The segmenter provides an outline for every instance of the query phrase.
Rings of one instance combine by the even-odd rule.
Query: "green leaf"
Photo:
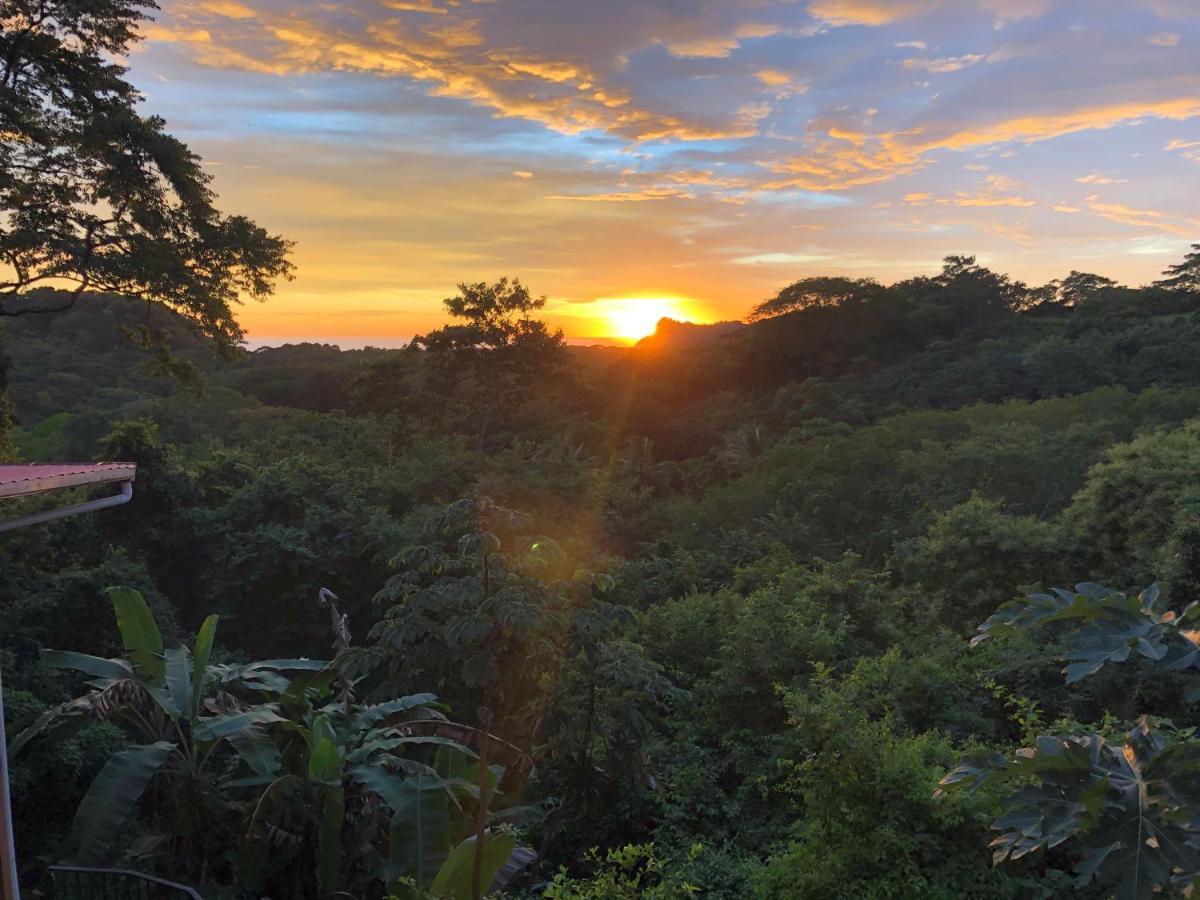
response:
[[[305,733],[306,740],[311,754],[320,742],[325,739],[334,741],[336,737],[329,715],[322,713],[314,718],[312,726]]]
[[[1068,684],[1077,682],[1097,672],[1107,664],[1125,662],[1134,654],[1159,663],[1166,669],[1177,670],[1200,667],[1200,647],[1195,640],[1196,630],[1191,607],[1178,616],[1158,609],[1159,597],[1156,586],[1149,587],[1138,597],[1130,597],[1092,583],[1080,583],[1075,593],[1057,588],[1053,594],[1037,594],[1006,604],[981,625],[972,646],[990,637],[1044,626],[1057,621],[1070,626],[1063,632],[1064,659],[1069,663],[1062,669]]]
[[[393,773],[381,766],[362,765],[350,770],[350,777],[384,800],[393,813],[389,830],[389,854],[383,877],[386,884],[405,876],[415,879],[420,887],[428,887],[449,851],[452,827],[446,784],[424,766],[404,775]]]
[[[354,764],[366,762],[376,753],[393,751],[405,746],[436,746],[440,749],[451,749],[471,753],[454,739],[432,735],[408,735],[398,734],[393,737],[386,736],[394,733],[396,729],[386,729],[378,733],[383,736],[368,741],[347,755],[347,760]]]
[[[8,746],[10,757],[16,757],[29,742],[40,737],[52,736],[60,740],[74,735],[93,722],[91,701],[88,697],[77,698],[47,710],[38,716],[36,720],[20,732]]]
[[[276,723],[286,721],[271,706],[260,706],[245,711],[207,718],[200,720],[192,732],[197,741],[205,742],[228,737],[250,727]]]
[[[164,655],[166,688],[165,697],[169,705],[164,707],[172,719],[178,718],[190,712],[193,693],[192,684],[192,661],[186,647],[177,647],[166,651]]]
[[[190,709],[191,719],[199,718],[206,671],[215,639],[215,632],[220,618],[214,614],[207,617],[198,632],[193,659],[192,683],[193,687]]]
[[[110,587],[106,592],[115,612],[124,647],[130,658],[141,672],[155,684],[161,686],[165,675],[165,664],[163,658],[163,644],[160,632],[148,607],[140,593],[124,587]]]
[[[293,659],[275,659],[263,661],[257,661],[248,665],[247,669],[265,669],[281,671],[311,671],[318,672],[326,668],[328,661],[305,658],[295,658]]]
[[[309,690],[316,691],[318,695],[324,695],[331,683],[338,677],[336,669],[328,668],[320,671],[302,671],[290,681],[281,700],[287,702],[303,702]]]
[[[373,727],[379,722],[391,716],[420,707],[430,705],[437,702],[436,694],[428,693],[423,693],[403,697],[377,704],[361,707],[354,718],[353,731],[365,731]]]
[[[470,765],[469,759],[475,755],[462,747],[442,746],[437,749],[434,759],[434,766],[440,776],[444,779],[467,779]]]
[[[134,746],[113,755],[97,775],[79,806],[71,829],[70,842],[76,848],[75,861],[81,865],[112,865],[111,848],[125,833],[124,824],[153,776],[160,770],[175,749],[168,741],[148,745]]]
[[[250,724],[243,728],[230,733],[225,737],[228,742],[255,773],[265,776],[275,776],[279,771],[281,760],[280,752],[263,727],[258,724]]]
[[[457,846],[446,859],[430,888],[429,893],[438,900],[471,900],[476,837],[472,835]],[[506,863],[516,847],[516,839],[509,835],[492,835],[488,833],[485,837],[480,885],[481,894],[485,894],[496,874]]]
[[[412,877],[421,888],[428,887],[436,877],[449,852],[452,826],[447,795],[440,779],[423,773],[417,773],[402,780],[391,793],[389,804],[393,811],[389,832],[388,881],[404,876]]]
[[[344,887],[342,883],[342,832],[345,815],[343,787],[339,786],[323,789],[322,811],[318,835],[318,881],[322,896],[328,896]]]
[[[328,716],[319,714],[315,719],[312,727],[307,736],[309,750],[308,773],[310,780],[323,784],[340,784],[342,776],[342,754]]]
[[[94,677],[118,681],[128,679],[134,676],[134,668],[124,660],[102,658],[68,651],[50,650],[42,650],[40,658],[42,665],[52,668],[69,669],[79,671]]]
[[[1200,807],[1200,746],[1190,739],[1169,740],[1163,733],[1154,733],[1144,720],[1122,746],[1109,743],[1100,735],[1069,737],[1043,736],[1010,761],[989,760],[1001,780],[1014,780],[1019,787],[1004,800],[1004,811],[991,826],[1000,833],[992,842],[995,863],[1062,846],[1075,860],[1080,886],[1097,879],[1122,898],[1150,898],[1169,894],[1200,876],[1200,852],[1195,841],[1200,827],[1194,811]],[[965,764],[942,783],[981,782]]]
[[[323,784],[334,784],[340,782],[342,761],[341,754],[335,742],[327,738],[321,738],[310,753],[308,771],[309,777],[312,781]]]

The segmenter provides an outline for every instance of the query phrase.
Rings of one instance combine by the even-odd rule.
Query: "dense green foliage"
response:
[[[0,537],[3,676],[13,691],[13,733],[78,694],[76,679],[38,663],[45,648],[123,659],[102,589],[116,583],[140,591],[162,631],[162,647],[192,646],[216,613],[223,635],[208,667],[243,672],[253,659],[334,658],[290,701],[291,675],[241,702],[265,710],[254,763],[233,743],[196,771],[221,811],[188,817],[211,831],[183,835],[153,792],[179,791],[180,741],[101,719],[14,762],[23,867],[34,880],[48,861],[81,857],[80,833],[63,826],[113,763],[165,766],[130,810],[129,844],[104,853],[177,878],[318,897],[323,890],[469,893],[475,858],[515,896],[1010,897],[1143,896],[1180,889],[1195,870],[1194,612],[1200,580],[1200,302],[1184,268],[1141,290],[1081,272],[1033,289],[954,256],[940,275],[891,285],[808,278],[759,307],[751,325],[671,329],[633,349],[568,348],[536,322],[537,300],[515,281],[463,286],[447,309],[457,321],[400,352],[298,345],[221,359],[167,316],[173,351],[203,377],[181,383],[115,337],[126,321],[122,303],[98,296],[57,318],[15,320],[5,336],[16,451],[25,458],[131,458],[141,467],[130,506]],[[444,726],[372,738],[350,710],[435,694]],[[364,746],[414,736],[455,743],[463,765],[393,748],[370,771],[395,777],[392,787],[355,781]],[[412,783],[415,759],[445,781],[450,828],[414,831],[425,794]],[[286,834],[283,870],[254,861],[254,836]],[[341,597],[333,647],[320,587]],[[164,650],[132,665],[141,673],[191,652]],[[1154,828],[1159,848],[1141,848],[1129,836],[1140,821]],[[431,862],[403,841],[419,833],[437,838]],[[1153,784],[1149,805],[1127,806],[1137,783]],[[1114,586],[1053,593],[1084,578]],[[171,835],[152,853],[136,841],[147,834]],[[1161,588],[1132,601],[1120,595],[1155,581]],[[254,764],[287,785],[254,782]],[[162,760],[134,756],[163,741]],[[1055,675],[1054,659],[1066,659],[1070,684]],[[1066,791],[1077,805],[1068,816],[1056,804]]]

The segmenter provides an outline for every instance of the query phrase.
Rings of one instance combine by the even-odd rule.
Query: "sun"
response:
[[[666,297],[633,297],[596,300],[598,316],[607,323],[610,337],[635,342],[653,333],[659,321],[665,317],[681,320],[688,318],[685,302],[678,298]]]

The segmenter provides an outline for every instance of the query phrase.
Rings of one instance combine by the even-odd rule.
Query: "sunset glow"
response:
[[[634,342],[654,332],[659,321],[663,318],[671,318],[682,321],[692,321],[696,320],[683,301],[676,298],[654,297],[638,297],[601,300],[593,304],[597,312],[603,316],[609,330],[608,336]]]
[[[1200,236],[1200,5],[1191,0],[927,0],[688,0],[682,3],[452,0],[319,2],[179,0],[164,5],[129,64],[146,105],[204,157],[223,204],[296,241],[297,276],[267,305],[248,304],[240,317],[253,336],[402,338],[437,326],[456,283],[517,275],[559,309],[569,338],[601,336],[609,323],[627,340],[650,329],[661,297],[694,297],[714,319],[735,319],[797,278],[819,274],[894,279],[938,270],[942,256],[959,252],[1034,284],[1080,269],[1143,284]],[[617,313],[585,314],[598,298],[655,298]]]

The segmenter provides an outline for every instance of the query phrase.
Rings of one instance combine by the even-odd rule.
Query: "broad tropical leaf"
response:
[[[52,650],[41,650],[40,662],[46,667],[75,670],[94,677],[116,681],[127,679],[134,675],[134,668],[126,660],[107,659],[76,652]]]
[[[244,711],[200,720],[194,730],[195,740],[203,742],[225,738],[253,726],[260,726],[285,721],[271,706],[260,706]]]
[[[305,658],[295,658],[291,659],[276,659],[252,662],[243,668],[250,670],[266,669],[280,671],[308,671],[319,672],[327,667],[328,661]]]
[[[244,727],[226,734],[225,738],[229,743],[256,774],[266,777],[272,777],[278,774],[281,758],[278,748],[261,724],[251,723]]]
[[[15,758],[31,740],[52,735],[58,738],[66,738],[72,736],[93,722],[91,697],[80,697],[45,711],[39,715],[36,720],[20,732],[9,745],[9,754]]]
[[[354,719],[353,730],[358,731],[366,731],[390,716],[436,703],[436,696],[431,693],[422,693],[403,697],[381,703],[360,708]]]
[[[1200,605],[1193,603],[1180,614],[1160,608],[1160,596],[1156,585],[1152,585],[1135,598],[1092,583],[1077,584],[1074,592],[1058,589],[1052,594],[1036,594],[1006,604],[981,625],[972,646],[992,637],[1061,622],[1071,626],[1064,635],[1066,665],[1063,670],[1067,683],[1074,683],[1098,671],[1108,662],[1123,662],[1135,654],[1161,663],[1168,669],[1200,668],[1200,631]]]
[[[162,685],[165,674],[162,638],[154,618],[141,594],[131,589],[122,587],[110,587],[106,592],[115,612],[124,647],[130,658],[141,672],[156,685]]]
[[[165,698],[169,703],[168,714],[174,718],[189,716],[193,697],[192,674],[192,661],[186,647],[177,647],[166,651],[164,655],[165,667]]]
[[[194,719],[199,718],[206,671],[215,639],[216,628],[219,620],[217,614],[207,616],[198,633],[193,657],[192,690],[190,717]]]
[[[333,785],[341,785],[343,757],[328,715],[318,715],[315,720],[307,736],[309,750],[308,775],[311,780],[320,784]]]
[[[380,737],[374,737],[347,755],[347,763],[354,764],[365,762],[377,753],[393,751],[405,746],[436,746],[460,751],[474,757],[474,753],[468,750],[456,741],[450,738],[426,735],[407,735],[400,733],[400,729],[386,729],[378,733]]]
[[[439,900],[471,900],[476,837],[472,835],[457,846],[446,859],[429,889],[429,894]],[[493,835],[489,833],[485,835],[482,871],[480,881],[482,891],[486,892],[498,872],[506,864],[516,848],[516,839],[509,835]]]
[[[383,880],[389,883],[403,876],[413,877],[422,888],[430,884],[449,851],[451,832],[451,822],[445,782],[423,767],[404,775],[394,773],[379,765],[362,765],[349,771],[350,777],[383,799],[392,812],[389,834],[389,853]]]
[[[75,859],[80,865],[111,865],[110,848],[123,833],[124,823],[152,778],[161,769],[176,748],[167,741],[148,745],[134,746],[113,755],[94,779],[75,816],[70,837],[71,845],[76,848]]]
[[[1200,744],[1187,740],[1169,740],[1142,721],[1123,746],[1112,745],[1098,735],[1065,738],[1039,737],[1034,747],[1021,750],[1011,762],[996,754],[967,760],[942,780],[942,791],[954,787],[978,788],[989,783],[1015,783],[1022,785],[1006,798],[1004,812],[991,826],[1001,833],[991,842],[996,863],[1056,847],[1070,841],[1081,886],[1094,878],[1115,886],[1119,898],[1150,898],[1200,877]]]
[[[318,882],[323,896],[328,896],[342,888],[342,831],[345,815],[344,791],[340,784],[335,787],[328,787],[323,790],[322,807],[318,838]]]

